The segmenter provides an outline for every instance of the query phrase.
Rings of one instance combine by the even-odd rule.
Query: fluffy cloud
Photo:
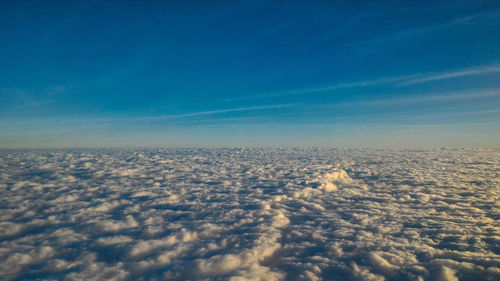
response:
[[[499,150],[345,150],[312,149],[186,149],[38,151],[0,151],[0,275],[5,279],[128,280],[197,280],[497,280],[500,276],[500,190]]]

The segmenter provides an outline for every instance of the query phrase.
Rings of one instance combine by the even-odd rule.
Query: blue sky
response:
[[[385,147],[500,146],[500,1],[210,1],[130,1],[1,1],[0,9],[0,148],[51,147],[171,146],[366,146]]]

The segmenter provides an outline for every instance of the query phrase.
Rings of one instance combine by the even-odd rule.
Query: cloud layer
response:
[[[500,278],[500,231],[499,150],[346,150],[324,149],[176,149],[124,150],[29,151],[2,151],[0,156],[0,274],[4,279],[99,280],[377,280],[496,280]]]

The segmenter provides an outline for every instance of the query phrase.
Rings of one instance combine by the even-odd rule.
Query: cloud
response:
[[[120,220],[107,220],[100,222],[99,221],[96,225],[96,229],[97,231],[106,232],[117,232],[125,229],[132,228],[140,226],[139,225],[132,215],[127,215],[124,221]]]
[[[48,124],[52,125],[57,124],[56,128],[64,131],[71,128],[76,125],[87,127],[91,124],[93,128],[101,129],[106,127],[109,123],[114,124],[124,124],[127,122],[142,122],[161,121],[168,121],[172,124],[192,121],[196,124],[210,122],[210,120],[221,121],[228,122],[226,121],[242,120],[249,119],[244,117],[236,117],[218,118],[211,116],[226,113],[249,112],[256,112],[276,109],[280,109],[292,107],[300,105],[300,103],[287,103],[285,104],[263,105],[255,106],[241,107],[212,110],[199,111],[180,114],[158,115],[127,117],[102,117],[78,118],[68,117],[64,118],[58,117],[51,117],[40,119],[26,118],[28,119],[4,119],[4,124],[0,123],[0,127],[7,131],[11,131],[15,132],[20,130],[24,131],[26,127],[31,127],[35,130]],[[192,118],[195,117],[204,117],[202,116],[212,117],[207,120]],[[126,173],[136,171],[120,171]]]
[[[326,104],[324,106],[353,107],[361,107],[359,106],[370,107],[396,105],[428,104],[445,103],[457,101],[466,101],[496,98],[500,97],[500,89],[494,88],[493,89],[462,91],[458,92],[436,93],[420,95],[402,96],[393,96],[368,100],[360,100],[352,102],[347,102],[331,104],[332,105]]]
[[[456,281],[460,280],[455,276],[455,271],[449,268],[445,267],[443,267],[440,272],[436,279],[439,281]]]
[[[498,24],[492,19],[496,19],[500,13],[500,9],[494,9],[486,12],[482,12],[462,17],[449,19],[438,23],[425,26],[419,26],[388,33],[383,35],[349,43],[350,47],[357,51],[358,55],[362,56],[372,54],[396,46],[400,46],[403,44],[413,44],[417,43],[421,44],[425,40],[429,40],[430,36],[449,31],[450,29],[457,30],[465,28],[469,26],[490,26],[493,24]]]
[[[173,280],[460,280],[496,280],[500,272],[498,246],[500,225],[494,218],[499,206],[498,177],[499,150],[467,149],[403,150],[388,149],[247,148],[243,149],[141,149],[2,151],[0,162],[1,213],[0,218],[0,275],[7,280],[35,279],[100,280],[162,279]]]
[[[412,79],[408,79],[398,83],[400,85],[407,85],[420,84],[429,82],[442,80],[453,79],[463,77],[483,75],[498,73],[500,72],[500,64],[494,64],[478,67],[474,67],[456,70],[450,71],[448,72],[419,75],[422,77]]]
[[[142,120],[163,119],[176,119],[190,117],[203,116],[208,115],[212,115],[224,113],[240,112],[247,111],[257,111],[262,110],[275,109],[289,107],[296,105],[298,105],[294,103],[287,104],[282,104],[272,105],[258,106],[242,107],[225,109],[217,110],[202,111],[182,114],[164,115],[150,116],[136,117],[131,119],[138,120]]]
[[[408,75],[406,76],[398,76],[381,78],[370,80],[364,80],[351,82],[347,82],[337,83],[320,87],[315,87],[279,92],[273,92],[249,96],[230,98],[219,100],[222,102],[229,102],[246,100],[255,99],[262,99],[283,96],[310,94],[326,92],[344,89],[363,87],[367,87],[394,83],[416,77],[419,75]]]
[[[337,83],[321,87],[314,87],[296,90],[266,93],[257,95],[248,96],[224,99],[220,102],[229,102],[256,99],[264,99],[282,96],[300,95],[309,94],[321,93],[345,89],[369,87],[384,85],[382,86],[409,86],[437,81],[473,76],[488,75],[500,73],[500,64],[491,64],[489,65],[477,66],[459,69],[455,69],[443,72],[417,73],[399,76],[385,77],[368,80],[364,80],[351,82],[345,82]]]

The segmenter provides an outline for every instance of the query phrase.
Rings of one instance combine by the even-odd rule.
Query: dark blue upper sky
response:
[[[500,146],[500,1],[1,1],[0,9],[0,147],[159,146],[308,145],[333,146]]]

